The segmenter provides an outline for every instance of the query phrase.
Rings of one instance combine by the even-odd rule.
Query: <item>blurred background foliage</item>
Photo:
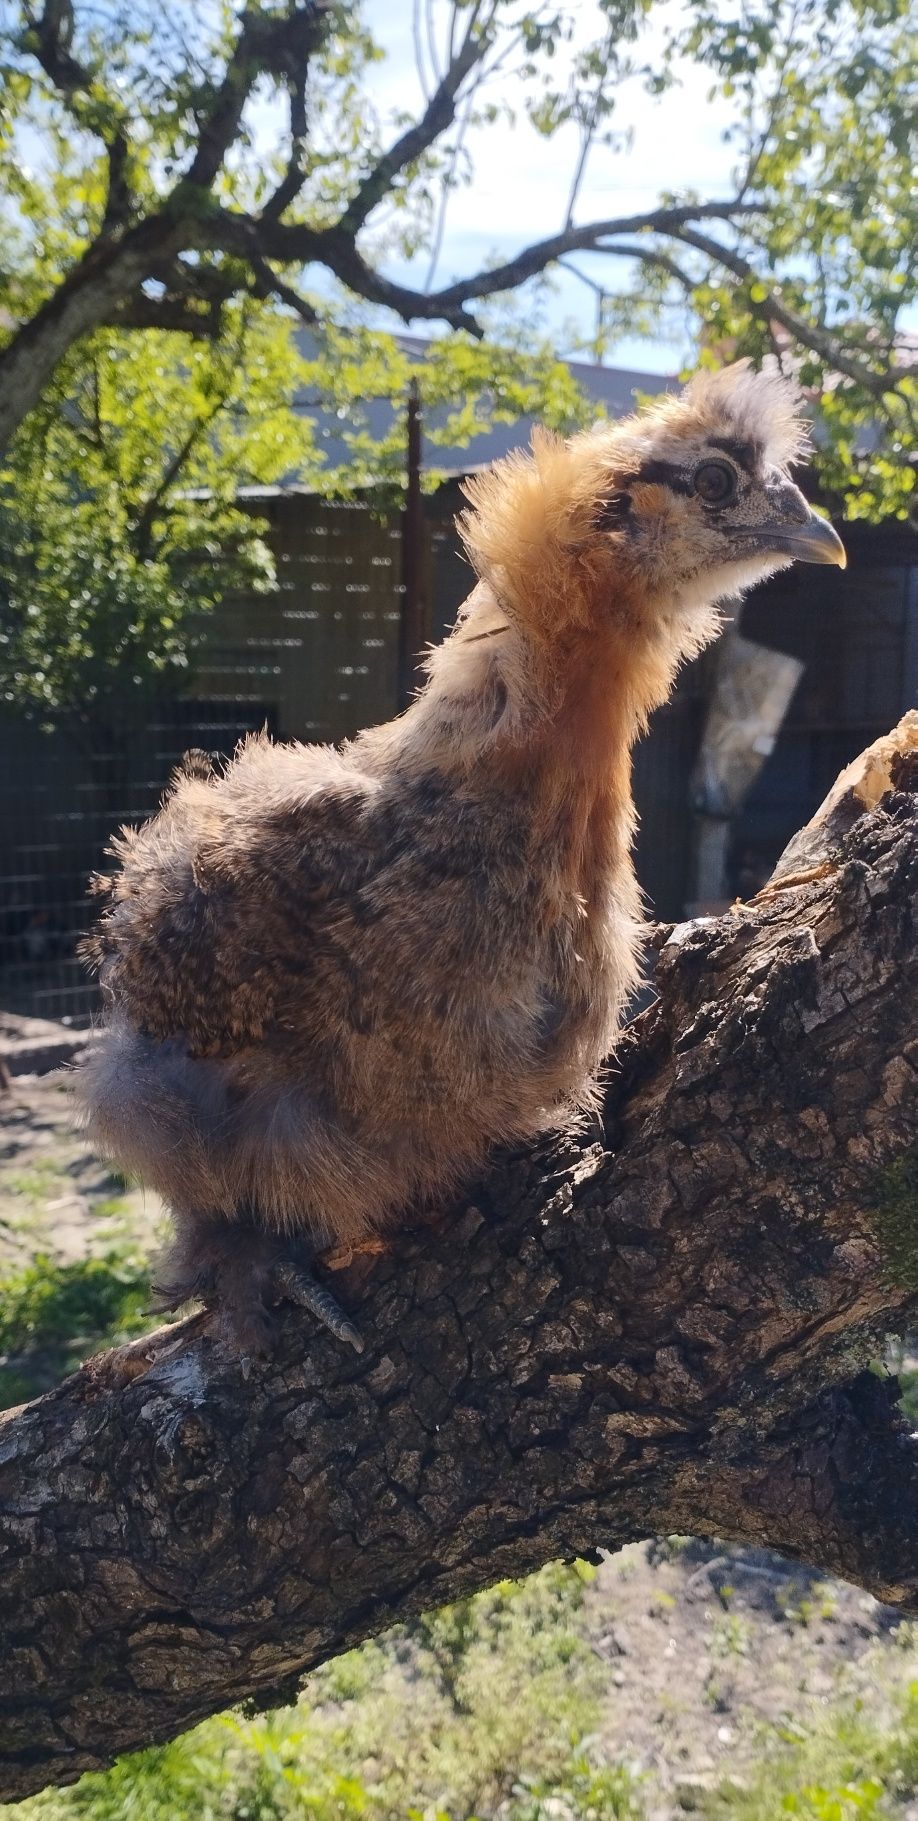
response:
[[[271,560],[238,489],[291,478],[325,492],[401,485],[403,423],[371,436],[367,401],[400,401],[418,370],[441,441],[460,446],[485,422],[531,415],[567,431],[589,414],[558,352],[608,358],[622,337],[680,338],[688,361],[777,355],[819,401],[819,479],[853,517],[907,517],[913,496],[918,374],[910,335],[917,241],[913,186],[915,41],[907,0],[749,0],[739,12],[725,0],[593,0],[585,9],[528,0],[417,0],[414,40],[428,95],[458,56],[465,61],[440,127],[425,127],[413,155],[395,161],[346,259],[340,252],[348,206],[397,134],[419,119],[401,104],[390,29],[377,6],[337,3],[304,78],[290,53],[244,74],[232,60],[244,22],[265,32],[297,11],[270,0],[145,0],[0,0],[0,363],[20,345],[37,349],[67,287],[92,293],[92,271],[137,227],[182,219],[183,230],[140,282],[87,309],[85,329],[58,330],[48,382],[7,446],[0,475],[0,698],[53,724],[63,715],[103,719],[101,697],[130,700],[187,672],[201,616],[239,582],[270,586]],[[492,265],[519,250],[512,219],[491,224],[499,250],[480,272],[469,329],[437,334],[423,359],[395,341],[396,313],[379,302],[393,269],[423,309],[448,237],[449,199],[488,161],[490,130],[511,120],[575,154],[566,221],[544,225],[589,252],[588,270],[604,297],[593,335],[551,325],[552,255],[495,279]],[[589,224],[606,191],[590,192],[590,156],[630,156],[629,105],[665,130],[685,71],[703,71],[712,101],[729,107],[719,214],[667,225],[654,211],[708,200],[679,185],[679,144],[673,143],[673,182],[630,233]],[[197,155],[237,77],[243,98],[225,149],[199,181]],[[338,234],[308,267],[286,254],[288,230]],[[314,430],[323,412],[342,426],[348,460],[329,466]]]
[[[133,714],[153,690],[184,685],[209,612],[235,590],[266,591],[276,581],[272,555],[239,491],[287,480],[339,498],[373,486],[378,510],[397,495],[404,471],[404,419],[397,410],[385,435],[372,436],[365,420],[368,399],[403,399],[417,365],[387,332],[324,324],[304,353],[288,320],[265,302],[227,305],[217,341],[191,341],[161,331],[100,331],[71,351],[39,407],[27,416],[0,466],[0,699],[48,725],[83,726],[91,743]],[[587,405],[567,367],[543,346],[484,345],[464,336],[435,343],[424,365],[424,403],[440,416],[431,440],[465,444],[483,424],[533,415],[563,431],[586,421]],[[316,414],[332,418],[349,457],[330,467],[316,436]]]

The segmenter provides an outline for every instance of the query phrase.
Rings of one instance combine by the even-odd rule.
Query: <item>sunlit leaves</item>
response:
[[[49,721],[65,713],[100,723],[127,712],[142,693],[187,671],[205,614],[235,586],[268,586],[273,569],[257,523],[236,501],[245,483],[273,483],[291,469],[307,474],[319,468],[310,419],[291,409],[304,375],[285,324],[264,311],[239,311],[225,339],[215,347],[161,334],[99,335],[73,353],[40,409],[27,418],[0,472],[0,697]]]
[[[565,365],[532,344],[494,348],[463,335],[435,341],[426,357],[414,360],[396,340],[351,318],[345,327],[328,322],[299,344],[289,319],[264,306],[246,306],[229,312],[226,333],[216,345],[161,333],[98,335],[74,350],[39,409],[25,421],[0,472],[0,698],[47,722],[74,714],[96,726],[132,712],[144,692],[185,682],[209,612],[233,590],[270,587],[274,570],[256,518],[239,502],[242,490],[286,479],[341,497],[372,485],[376,504],[396,501],[405,479],[405,398],[412,375],[420,376],[430,441],[426,484],[436,483],[436,446],[461,444],[495,420],[516,421],[527,412],[564,430],[584,420],[585,404]],[[392,400],[387,424],[367,415],[372,400]],[[329,461],[323,429],[345,448],[344,461]]]
[[[916,52],[908,0],[686,0],[676,7],[656,0],[423,0],[422,62],[429,92],[468,30],[482,51],[433,140],[395,173],[361,232],[360,253],[381,272],[400,272],[417,258],[420,284],[435,287],[445,198],[474,179],[489,123],[519,118],[573,157],[570,214],[578,223],[597,213],[583,177],[592,146],[621,159],[621,188],[641,178],[625,155],[622,96],[629,84],[665,140],[670,130],[669,97],[686,69],[702,67],[713,94],[731,107],[719,191],[753,207],[711,227],[722,256],[675,234],[640,230],[641,262],[590,260],[609,293],[592,351],[614,355],[616,338],[673,334],[711,356],[779,354],[827,404],[820,460],[825,483],[846,495],[856,513],[907,513],[915,432],[902,313],[914,300],[918,238],[913,188]],[[141,220],[163,206],[192,156],[201,121],[219,93],[241,18],[236,0],[75,0],[72,50],[87,78],[63,92],[30,50],[28,9],[18,0],[0,1],[0,341],[29,320],[92,245],[106,219],[112,145],[122,135],[127,220]],[[319,230],[333,226],[386,145],[417,118],[416,97],[386,69],[371,30],[373,8],[344,3],[332,10],[328,35],[310,62],[304,129],[292,147],[290,72],[263,74],[251,88],[238,135],[209,191],[179,193],[188,221],[208,224],[188,256],[235,299],[259,290],[246,259],[223,252],[207,238],[221,208],[258,216],[294,160],[303,181],[284,218]],[[395,349],[370,357],[366,340],[346,359],[343,339],[378,323],[326,278],[315,300],[323,326],[315,359],[337,362],[309,379],[343,411],[356,475],[388,471],[396,459],[386,437],[375,453],[354,371],[396,397],[406,377]],[[470,386],[450,399],[451,441],[472,432],[486,406],[532,408],[525,384],[489,387],[437,349],[425,383]],[[247,16],[289,17],[288,0],[248,0]],[[671,201],[687,201],[674,139]],[[513,222],[494,222],[494,244],[513,252]],[[282,276],[302,286],[303,271],[292,265]],[[534,391],[547,399],[544,367]]]

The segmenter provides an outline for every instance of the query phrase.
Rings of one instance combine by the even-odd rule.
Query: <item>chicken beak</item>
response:
[[[844,569],[847,565],[846,553],[841,539],[828,521],[811,512],[805,523],[776,527],[774,533],[769,533],[769,542],[773,548],[798,560],[811,563],[834,565]]]
[[[735,527],[739,538],[746,536],[760,553],[781,554],[793,560],[837,566],[843,569],[847,566],[845,548],[832,525],[813,511],[800,489],[783,475],[765,488],[764,515],[746,529],[741,524]],[[758,501],[754,496],[750,504],[754,512]]]

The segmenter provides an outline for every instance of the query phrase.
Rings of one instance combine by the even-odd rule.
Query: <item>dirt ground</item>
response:
[[[9,1088],[0,1092],[0,1272],[6,1273],[41,1251],[64,1264],[94,1252],[105,1252],[112,1241],[132,1235],[152,1248],[163,1211],[156,1197],[126,1186],[123,1179],[92,1155],[75,1129],[66,1071],[51,1074],[14,1076]]]
[[[602,1750],[641,1774],[649,1821],[663,1821],[703,1806],[706,1794],[728,1776],[742,1785],[744,1770],[762,1757],[762,1729],[807,1727],[841,1697],[863,1698],[875,1716],[883,1713],[896,1688],[915,1677],[915,1627],[859,1589],[801,1568],[767,1552],[715,1546],[686,1538],[633,1545],[603,1563],[589,1596],[594,1618],[601,1626],[596,1645],[611,1667],[602,1726]]]

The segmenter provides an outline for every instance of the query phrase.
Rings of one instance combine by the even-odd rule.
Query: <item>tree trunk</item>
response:
[[[165,1738],[244,1696],[283,1700],[304,1671],[399,1618],[553,1559],[673,1530],[769,1544],[918,1610],[918,1455],[894,1405],[895,1385],[862,1369],[888,1332],[918,1312],[918,1036],[914,913],[918,875],[918,715],[910,716],[843,781],[767,892],[729,915],[656,932],[658,1000],[629,1028],[609,1084],[603,1128],[501,1158],[467,1204],[335,1276],[369,1343],[360,1359],[288,1312],[276,1359],[246,1379],[208,1335],[206,1315],[105,1356],[0,1426],[0,1717],[7,1800],[109,1763],[115,1753]]]
[[[185,224],[160,215],[126,232],[102,236],[91,245],[34,315],[18,330],[0,354],[0,452],[4,451],[21,422],[35,406],[64,356],[78,339],[106,323],[114,309],[137,291],[157,261],[167,260],[183,247]]]

